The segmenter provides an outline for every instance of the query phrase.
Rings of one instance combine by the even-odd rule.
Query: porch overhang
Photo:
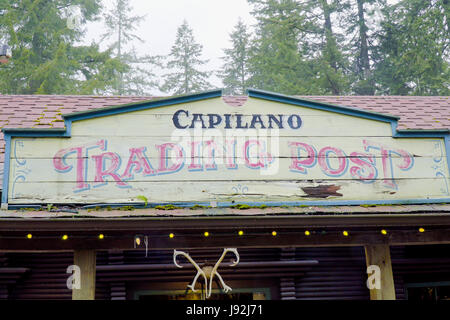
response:
[[[403,245],[438,244],[450,243],[450,205],[431,205],[363,207],[348,209],[342,207],[330,208],[271,208],[242,210],[223,208],[192,210],[187,208],[172,210],[142,209],[131,211],[112,210],[94,211],[81,210],[76,212],[0,211],[0,251],[66,251],[80,249],[106,250],[111,249],[135,249],[134,236],[138,234],[147,236],[149,241],[148,247],[153,249],[247,247],[358,246],[374,244]],[[69,240],[60,240],[63,234],[68,234]],[[205,231],[209,231],[210,237],[203,236]],[[33,235],[31,240],[25,236],[29,233]],[[103,239],[97,238],[100,233],[104,235]],[[348,236],[343,235],[343,231],[348,231]],[[243,235],[238,234],[239,229],[243,231]],[[305,235],[305,230],[309,230],[309,235]],[[380,230],[387,230],[384,235]],[[168,237],[171,232],[174,238]],[[276,230],[276,236],[271,235]]]

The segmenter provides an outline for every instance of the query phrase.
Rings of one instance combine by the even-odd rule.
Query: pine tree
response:
[[[348,63],[340,45],[338,41],[338,34],[333,30],[332,21],[332,15],[342,9],[337,0],[304,1],[286,0],[248,0],[254,7],[253,14],[258,21],[255,40],[252,45],[250,62],[251,78],[252,85],[259,88],[290,94],[342,94],[349,91],[349,82],[347,81]]]
[[[207,63],[209,61],[200,59],[202,52],[202,45],[196,43],[193,35],[193,31],[189,26],[186,20],[184,21],[177,31],[176,41],[175,42],[171,49],[171,53],[167,57],[168,61],[166,65],[166,68],[174,71],[165,75],[165,81],[160,90],[164,92],[170,92],[174,94],[185,94],[207,90],[212,87],[208,81],[208,78],[211,74],[211,72],[201,71],[197,68]]]
[[[250,74],[248,68],[248,64],[250,44],[250,35],[247,31],[246,25],[245,25],[240,18],[239,20],[230,36],[232,47],[231,49],[224,49],[225,56],[222,58],[224,62],[221,72],[219,72],[219,77],[221,77],[226,88],[229,94],[243,94],[248,85],[248,81]]]
[[[385,17],[379,37],[380,44],[377,51],[376,68],[376,74],[381,93],[392,95],[450,95],[450,70],[449,66],[450,46],[450,2],[446,0],[432,0],[428,1],[418,0],[404,0],[387,8],[383,12]]]
[[[351,59],[352,71],[352,75],[351,79],[353,92],[359,95],[374,95],[375,91],[375,81],[373,73],[373,53],[375,45],[375,41],[376,27],[369,27],[369,20],[374,11],[370,7],[379,8],[383,8],[386,4],[386,0],[347,0],[345,3],[346,10],[344,12],[345,29],[348,35],[346,40],[348,47],[348,52]]]
[[[84,34],[83,25],[88,21],[93,21],[101,10],[97,0],[66,0],[44,1],[16,0],[12,1],[2,1],[0,5],[0,39],[5,42],[11,47],[13,56],[9,63],[0,68],[0,92],[14,94],[83,94],[102,93],[112,86],[111,73],[124,68],[120,62],[112,58],[110,51],[100,52],[98,45],[94,44],[87,46],[76,45]],[[80,18],[77,24],[69,24],[73,7],[78,7]]]
[[[321,37],[322,40],[319,46],[321,53],[319,57],[315,58],[316,64],[319,70],[317,80],[320,86],[333,95],[341,95],[350,91],[350,83],[348,79],[349,67],[348,57],[343,53],[344,49],[343,46],[338,44],[343,42],[343,36],[335,31],[333,27],[333,22],[332,15],[341,14],[343,7],[339,0],[321,0],[316,2],[317,6],[316,10],[310,10],[322,13],[317,17],[318,25],[316,28],[317,38]]]
[[[296,1],[292,0],[277,1],[273,0],[249,0],[254,9],[252,13],[258,21],[255,32],[255,37],[251,44],[249,63],[249,68],[251,75],[249,82],[252,87],[287,94],[307,94],[313,91],[315,76],[312,66],[305,57],[306,49],[300,44],[303,33],[309,26],[301,7]]]
[[[102,40],[114,38],[114,42],[110,45],[110,49],[114,51],[116,58],[125,65],[124,69],[118,71],[114,78],[116,82],[113,94],[121,95],[143,95],[148,93],[148,90],[157,86],[154,73],[148,69],[158,65],[159,57],[147,55],[141,56],[137,55],[134,47],[130,50],[126,49],[127,45],[135,41],[144,42],[141,38],[134,33],[138,25],[146,16],[131,16],[132,8],[128,0],[115,0],[112,9],[104,14],[105,24],[107,28],[107,32],[102,36]]]

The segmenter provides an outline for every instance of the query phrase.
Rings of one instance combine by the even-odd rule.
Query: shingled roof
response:
[[[65,128],[61,115],[74,112],[90,110],[99,108],[155,99],[155,97],[147,96],[84,96],[62,95],[0,95],[0,128]],[[400,117],[397,129],[422,129],[426,130],[435,129],[450,129],[450,97],[388,96],[297,96],[301,98],[341,106],[345,106]],[[5,144],[2,131],[0,134],[0,189],[2,185]],[[234,97],[224,97],[225,101],[232,105],[242,105],[247,98],[239,95]]]

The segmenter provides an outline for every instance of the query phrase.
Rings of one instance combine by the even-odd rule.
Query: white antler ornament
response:
[[[186,253],[182,251],[174,250],[174,254],[173,256],[174,264],[179,268],[183,267],[177,263],[176,258],[179,255],[186,257],[189,262],[196,268],[197,272],[194,278],[192,283],[188,287],[194,292],[196,292],[195,287],[196,282],[200,275],[204,278],[206,293],[206,299],[210,297],[212,292],[212,283],[214,277],[216,274],[221,284],[225,293],[232,291],[232,288],[225,284],[225,283],[217,270],[220,265],[228,252],[234,253],[237,259],[229,266],[234,266],[238,264],[240,259],[239,254],[236,248],[225,248],[221,256],[211,270],[211,267],[207,266],[200,268],[196,262]],[[208,279],[209,281],[209,287],[208,284]]]

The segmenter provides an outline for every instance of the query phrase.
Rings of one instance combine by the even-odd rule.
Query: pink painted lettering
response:
[[[226,142],[225,151],[225,165],[227,169],[237,169],[238,167],[237,163],[236,162],[236,144],[237,140],[236,139],[228,140],[227,138]]]
[[[93,155],[92,157],[95,163],[95,177],[94,182],[100,185],[107,182],[103,179],[107,176],[111,176],[116,183],[116,185],[124,187],[129,185],[126,182],[122,181],[118,174],[115,172],[119,169],[120,161],[120,156],[113,152],[105,152],[99,155]],[[110,160],[110,164],[109,168],[105,168],[107,160]]]
[[[396,167],[402,170],[409,170],[413,165],[414,159],[411,154],[404,150],[398,149],[393,149],[376,142],[371,141],[367,140],[363,140],[363,145],[366,151],[368,151],[371,149],[379,150],[382,162],[383,176],[383,184],[391,188],[396,189],[398,188],[394,178],[395,177],[393,164],[392,163],[392,154],[396,154],[400,156],[401,163],[396,165]]]
[[[142,172],[146,176],[156,174],[152,167],[145,154],[146,147],[141,147],[139,148],[129,148],[130,155],[125,169],[122,175],[121,174],[121,179],[132,179],[133,175],[132,170],[136,173]]]
[[[292,161],[289,170],[305,174],[307,173],[307,168],[313,167],[316,163],[317,156],[316,151],[314,147],[308,144],[300,142],[289,142],[288,144],[291,148],[291,159]],[[302,159],[300,154],[301,150],[305,151],[307,154],[306,158]]]
[[[182,168],[184,164],[184,153],[182,147],[175,143],[165,143],[160,145],[156,145],[156,147],[159,151],[160,159],[159,163],[158,174],[165,174],[172,173],[176,172]],[[168,168],[169,152],[171,151],[175,154],[175,158],[173,158],[173,164]]]
[[[404,150],[400,149],[395,149],[391,151],[391,153],[395,153],[399,155],[400,155],[401,159],[402,159],[402,163],[398,164],[397,165],[398,168],[405,171],[411,169],[414,163],[414,157],[408,152]]]
[[[101,150],[105,150],[106,145],[105,140],[101,140],[94,142],[85,144],[80,146],[62,149],[57,152],[53,158],[53,162],[55,170],[65,173],[71,171],[74,165],[69,165],[65,163],[65,160],[68,155],[74,153],[76,154],[76,181],[75,192],[89,189],[89,184],[85,181],[87,181],[88,153],[89,150],[97,147],[101,149]]]
[[[190,143],[191,153],[191,161],[189,167],[188,165],[188,170],[193,171],[201,171],[203,168],[201,162],[201,141],[193,141]]]
[[[213,140],[209,140],[205,142],[207,151],[207,155],[206,159],[205,168],[208,170],[216,170],[217,168],[217,166],[215,162],[215,151],[217,147],[215,142]]]
[[[377,176],[377,170],[375,164],[375,158],[372,154],[356,152],[352,152],[350,155],[350,161],[359,166],[350,166],[350,174],[355,178],[367,183],[374,182]]]
[[[321,169],[326,175],[334,177],[343,175],[347,168],[348,162],[347,158],[345,154],[341,149],[329,146],[323,148],[319,151],[318,158],[318,162]],[[331,168],[329,161],[330,157],[329,156],[330,153],[334,153],[338,162],[338,165],[336,169]]]
[[[265,143],[262,147],[259,140],[250,139],[245,142],[243,150],[246,166],[253,169],[262,168],[266,168],[269,163],[273,161],[273,158],[271,154],[265,151]],[[256,154],[256,156],[250,156],[250,148],[255,145],[257,148],[257,152],[252,154]],[[256,158],[257,162],[254,162],[254,158]]]

